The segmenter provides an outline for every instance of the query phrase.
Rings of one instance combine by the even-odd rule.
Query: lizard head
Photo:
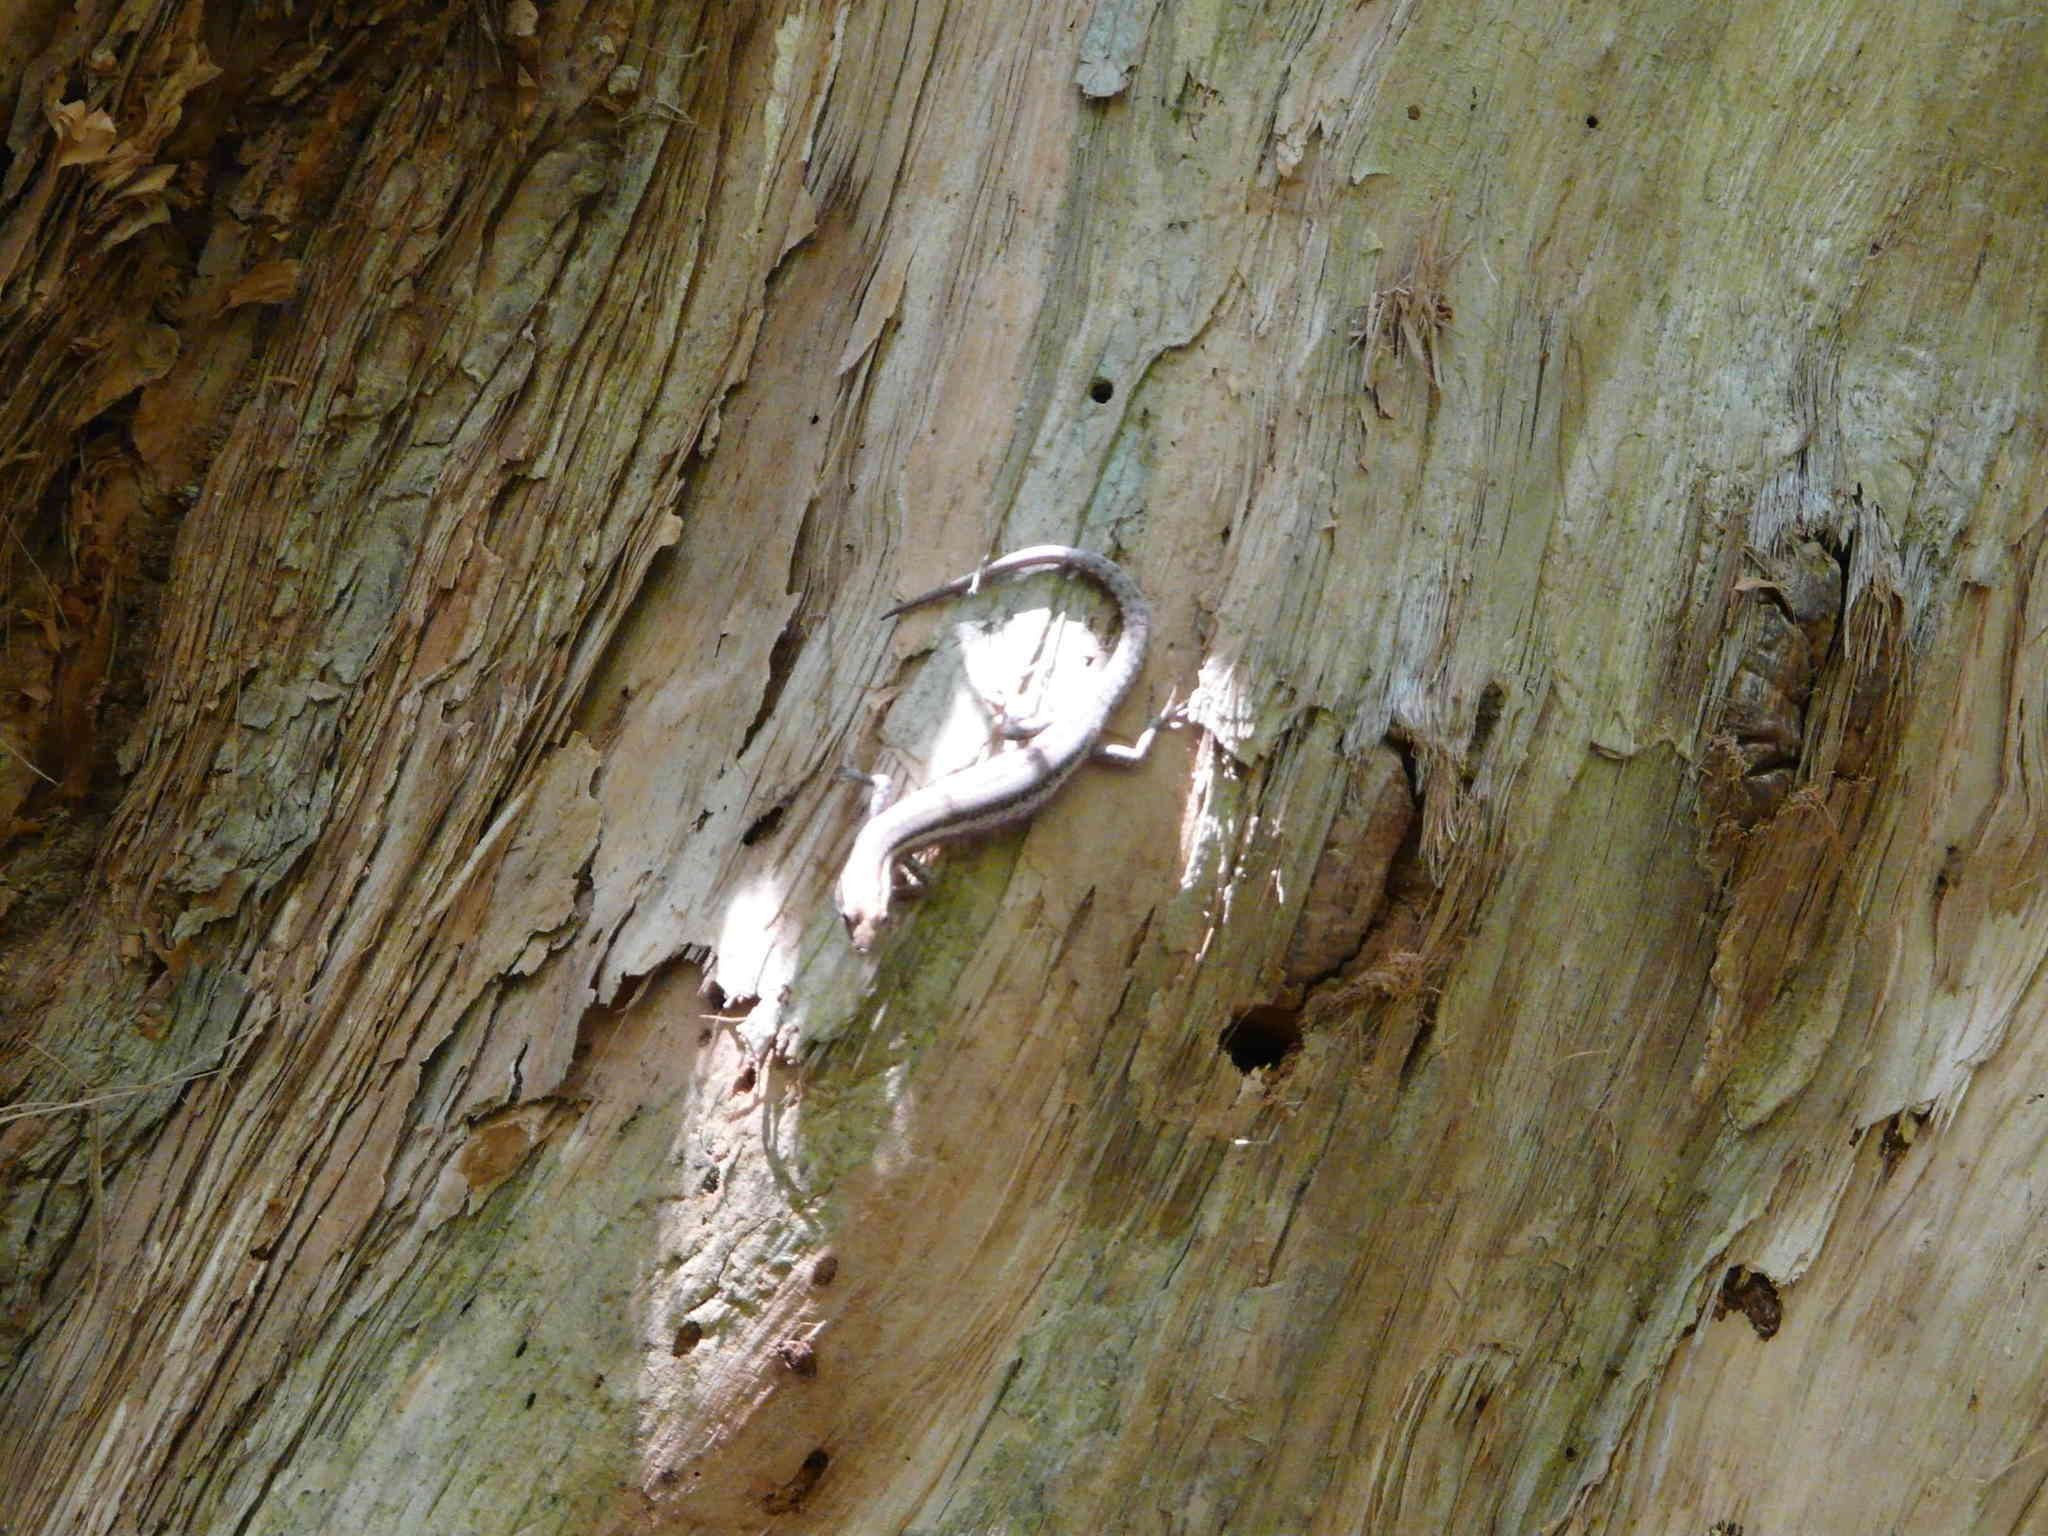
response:
[[[846,910],[842,912],[849,940],[854,950],[864,954],[870,950],[886,924],[888,916],[886,910],[871,912]]]
[[[850,943],[857,952],[868,953],[890,919],[891,876],[885,863],[876,858],[862,857],[858,849],[854,858],[850,859],[838,882],[836,905],[843,918]]]

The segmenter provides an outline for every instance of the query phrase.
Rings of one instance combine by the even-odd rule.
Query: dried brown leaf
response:
[[[59,167],[98,162],[109,154],[118,138],[118,131],[112,118],[102,109],[92,108],[82,101],[69,101],[47,108],[46,114],[58,138],[59,148],[56,162]]]

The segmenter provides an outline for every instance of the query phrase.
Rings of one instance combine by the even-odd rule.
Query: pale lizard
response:
[[[888,780],[876,779],[877,798],[838,882],[837,903],[854,949],[866,952],[887,922],[900,871],[915,880],[906,857],[916,849],[982,832],[1026,818],[1041,808],[1084,761],[1096,759],[1128,764],[1143,760],[1160,726],[1179,723],[1179,713],[1171,708],[1149,723],[1137,741],[1128,746],[1100,741],[1109,719],[1141,669],[1150,625],[1149,609],[1135,582],[1118,564],[1099,554],[1059,544],[1022,549],[986,563],[981,569],[896,605],[881,617],[890,618],[945,597],[975,591],[983,580],[1043,569],[1069,570],[1103,589],[1119,607],[1120,633],[1098,681],[1073,703],[1028,726],[1008,725],[1004,734],[1029,738],[1024,747],[963,767],[889,804]]]

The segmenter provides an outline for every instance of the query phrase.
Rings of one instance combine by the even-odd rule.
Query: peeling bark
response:
[[[0,369],[7,640],[0,669],[0,1473],[17,1531],[2020,1531],[2038,1504],[2045,1317],[2032,1204],[2048,930],[2044,406],[2045,21],[2028,8],[1585,10],[1543,31],[1512,7],[781,4],[230,9],[176,0],[0,17]],[[990,750],[987,709],[1055,710],[1100,650],[1083,598],[1044,578],[894,627],[874,615],[995,550],[1055,539],[1115,554],[1154,602],[1153,652],[1119,726],[1179,695],[1194,725],[1136,776],[1081,773],[1030,826],[961,847],[871,960],[847,948],[829,893],[861,810],[840,766],[930,777]]]

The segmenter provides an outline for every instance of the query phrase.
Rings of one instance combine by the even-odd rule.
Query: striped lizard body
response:
[[[893,617],[947,597],[975,591],[982,581],[1045,569],[1067,570],[1105,590],[1119,608],[1120,632],[1102,675],[1085,694],[1030,730],[1025,746],[958,769],[890,804],[884,795],[859,833],[837,886],[837,903],[855,950],[868,951],[890,918],[890,903],[907,856],[916,850],[1025,820],[1048,802],[1081,764],[1093,758],[1129,764],[1143,759],[1166,715],[1150,723],[1136,743],[1125,747],[1100,741],[1108,720],[1137,677],[1143,662],[1150,622],[1149,608],[1135,582],[1120,566],[1102,555],[1061,544],[1026,548],[993,560],[979,570],[900,603],[882,616]]]

